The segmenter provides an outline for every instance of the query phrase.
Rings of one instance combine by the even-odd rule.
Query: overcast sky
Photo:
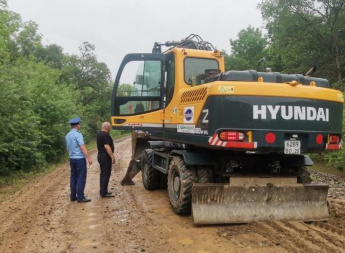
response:
[[[210,42],[218,49],[230,53],[230,39],[236,39],[239,31],[246,28],[250,25],[256,28],[262,28],[261,12],[257,7],[260,0],[144,0],[8,0],[8,9],[20,14],[23,21],[31,20],[37,23],[39,27],[39,32],[43,37],[43,44],[56,44],[62,47],[65,53],[72,54],[79,54],[78,48],[81,43],[86,41],[96,46],[95,53],[99,62],[105,62],[111,71],[114,79],[118,68],[125,54],[130,53],[150,53],[155,41],[162,42],[181,39],[192,33],[200,35],[203,39]]]

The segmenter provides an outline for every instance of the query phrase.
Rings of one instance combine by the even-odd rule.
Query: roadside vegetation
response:
[[[5,0],[0,0],[0,170],[0,186],[16,178],[38,173],[55,163],[56,164],[66,159],[64,136],[70,128],[68,120],[79,115],[82,119],[82,130],[85,140],[91,147],[102,122],[110,120],[110,106],[112,87],[111,73],[107,65],[98,61],[95,52],[95,46],[88,42],[81,42],[78,55],[70,55],[63,52],[63,48],[59,45],[42,43],[42,35],[38,33],[38,25],[33,21],[23,21],[20,15],[9,10]],[[265,58],[266,66],[276,72],[305,74],[311,67],[316,66],[317,70],[314,76],[327,78],[334,88],[344,91],[345,87],[345,1],[307,0],[264,0],[258,5],[265,24],[256,24],[265,30],[249,26],[240,31],[237,38],[230,41],[231,51],[226,56],[226,65],[228,70],[256,69],[259,60]],[[344,171],[345,151],[318,156],[319,160]],[[212,38],[204,38],[216,45]]]
[[[0,111],[1,118],[0,125],[0,177],[13,177],[25,173],[29,174],[40,171],[49,164],[56,163],[65,158],[65,142],[64,137],[70,128],[68,120],[79,115],[82,119],[82,132],[87,143],[92,142],[103,121],[110,121],[110,105],[112,86],[110,71],[104,63],[98,62],[94,52],[95,46],[87,42],[82,42],[79,48],[80,53],[76,55],[68,55],[63,52],[63,48],[55,44],[43,45],[41,36],[38,32],[38,27],[33,21],[23,22],[19,15],[7,9],[6,4],[2,0],[0,12]]]

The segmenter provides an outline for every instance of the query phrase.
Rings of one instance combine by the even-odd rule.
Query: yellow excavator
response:
[[[141,170],[144,187],[148,190],[166,188],[172,209],[178,214],[192,213],[194,224],[246,223],[256,221],[279,220],[299,220],[310,221],[327,219],[329,213],[327,205],[328,185],[313,183],[306,166],[311,166],[313,162],[306,153],[318,153],[336,151],[342,149],[342,136],[343,94],[339,91],[330,88],[327,80],[298,74],[285,74],[269,71],[225,71],[223,54],[199,36],[193,34],[182,40],[163,43],[155,43],[151,53],[128,54],[124,58],[116,76],[112,100],[112,111],[111,124],[114,129],[132,130],[132,159],[122,183],[124,185],[134,184],[132,179]],[[164,45],[167,49],[161,52]]]

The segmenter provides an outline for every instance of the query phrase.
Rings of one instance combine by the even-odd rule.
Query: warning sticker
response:
[[[234,86],[219,86],[218,89],[218,93],[223,94],[233,94],[234,92]]]

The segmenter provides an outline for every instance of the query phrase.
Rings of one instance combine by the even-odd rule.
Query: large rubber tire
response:
[[[160,176],[159,171],[152,167],[152,150],[150,149],[146,149],[143,151],[142,158],[142,163],[141,167],[142,171],[142,181],[145,188],[145,189],[149,190],[153,190],[158,188],[160,180]]]
[[[311,179],[310,173],[307,169],[306,167],[300,167],[299,166],[298,171],[297,183],[306,184],[310,184],[312,181],[312,177]]]
[[[192,188],[193,182],[197,182],[197,176],[194,167],[187,165],[182,158],[178,157],[174,157],[171,162],[169,167],[168,180],[168,193],[171,205],[174,212],[178,214],[185,214],[191,212],[191,202]]]
[[[214,181],[212,168],[208,167],[206,167],[198,166],[197,169],[198,183],[213,183]]]

